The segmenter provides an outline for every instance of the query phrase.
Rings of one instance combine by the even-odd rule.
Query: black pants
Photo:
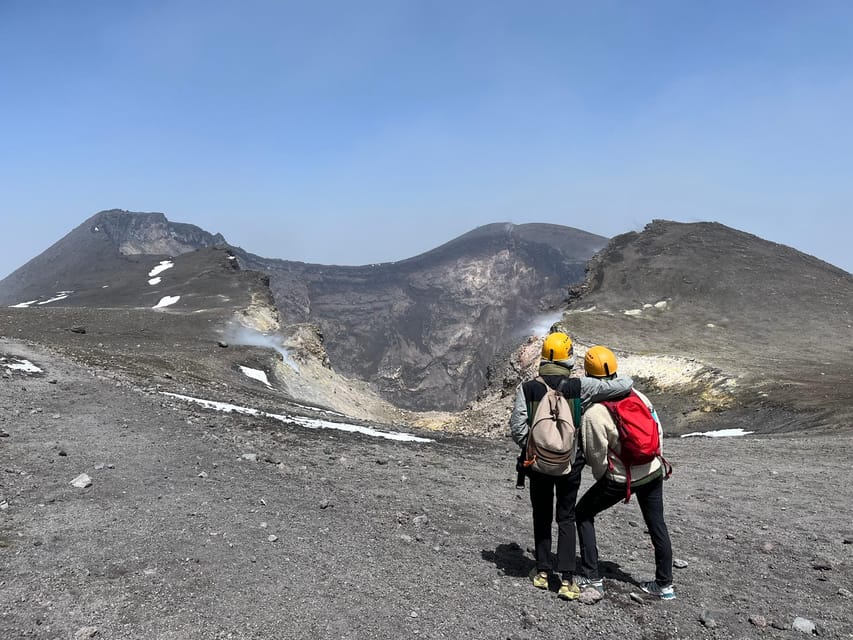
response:
[[[532,471],[528,475],[530,483],[530,496],[533,514],[535,553],[537,571],[549,571],[553,569],[551,565],[552,526],[556,496],[556,517],[558,533],[556,571],[562,574],[563,579],[570,579],[574,573],[576,562],[575,519],[575,505],[581,481],[581,474],[584,464],[583,459],[579,456],[580,460],[576,461],[570,474],[561,476],[552,476]]]
[[[593,485],[583,496],[577,505],[577,528],[580,546],[581,564],[581,573],[592,579],[599,579],[598,558],[594,521],[596,515],[624,499],[626,491],[626,484],[613,482],[605,476]],[[642,514],[654,547],[656,571],[655,580],[661,585],[672,584],[672,551],[670,539],[664,519],[663,500],[663,476],[638,486],[632,486],[632,492],[640,506]]]

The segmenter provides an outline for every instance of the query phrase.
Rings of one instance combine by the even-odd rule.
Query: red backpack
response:
[[[608,410],[616,426],[622,451],[618,455],[611,447],[609,454],[619,459],[626,469],[627,482],[625,503],[629,502],[631,494],[631,466],[646,464],[659,457],[664,467],[665,478],[669,478],[672,472],[672,467],[662,455],[659,426],[647,404],[633,390],[622,399],[601,402]],[[613,468],[612,460],[609,467]]]

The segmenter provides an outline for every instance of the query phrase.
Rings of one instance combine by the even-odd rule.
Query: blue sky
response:
[[[479,2],[321,2],[181,0],[162,1],[0,0],[0,215],[2,219],[0,278],[11,272],[100,209],[164,212],[170,220],[196,224],[263,256],[324,263],[355,264],[406,259],[489,222],[553,222],[608,236],[641,228],[655,217],[686,222],[712,220],[797,248],[853,272],[853,2]]]

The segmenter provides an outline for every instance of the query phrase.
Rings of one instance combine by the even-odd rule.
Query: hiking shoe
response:
[[[561,585],[557,593],[558,597],[565,600],[575,600],[579,598],[580,592],[578,585],[567,580],[562,580]]]
[[[648,582],[644,582],[640,584],[640,588],[647,593],[658,597],[664,600],[674,600],[676,597],[672,584],[661,586],[655,581],[650,581]]]
[[[532,577],[533,586],[540,589],[548,589],[549,585],[549,573],[546,571],[540,571]]]
[[[594,589],[603,595],[604,593],[604,582],[602,578],[594,579],[583,576],[575,576],[575,581],[577,585],[581,590],[586,589]]]

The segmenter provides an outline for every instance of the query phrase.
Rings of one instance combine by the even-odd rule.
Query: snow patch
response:
[[[240,365],[239,367],[243,374],[250,378],[260,381],[268,387],[272,388],[269,382],[267,375],[264,371]]]
[[[748,435],[755,432],[747,431],[741,428],[733,428],[731,429],[727,429],[705,432],[695,432],[681,435],[680,438],[695,437],[710,437],[714,438],[723,437],[736,437]]]
[[[152,278],[158,275],[164,271],[174,266],[173,262],[169,260],[162,261],[148,273],[148,277]]]
[[[195,398],[178,394],[162,392],[167,396],[198,404],[206,408],[229,413],[238,413],[244,415],[267,417],[285,423],[293,424],[312,429],[329,429],[355,433],[397,441],[408,442],[433,442],[433,440],[412,435],[404,432],[384,431],[364,426],[345,423],[340,423],[292,415],[271,414],[256,409],[225,403]]]
[[[159,277],[155,277],[148,280],[148,284],[153,286],[159,284],[162,280],[162,278],[158,276]]]
[[[37,299],[29,301],[19,303],[14,305],[10,305],[10,308],[28,308],[33,304],[37,302]]]
[[[60,291],[55,294],[55,296],[47,300],[38,302],[37,305],[43,305],[62,300],[68,297],[74,291]]]
[[[165,307],[170,306],[176,303],[180,300],[180,296],[165,296],[152,308],[156,309]]]
[[[630,310],[626,310],[623,312],[625,315],[632,316],[636,316],[641,315],[642,311],[642,309],[632,309]]]
[[[0,365],[10,370],[21,371],[25,373],[39,373],[43,370],[31,362],[25,359],[14,358],[9,360],[4,359],[0,360]]]

